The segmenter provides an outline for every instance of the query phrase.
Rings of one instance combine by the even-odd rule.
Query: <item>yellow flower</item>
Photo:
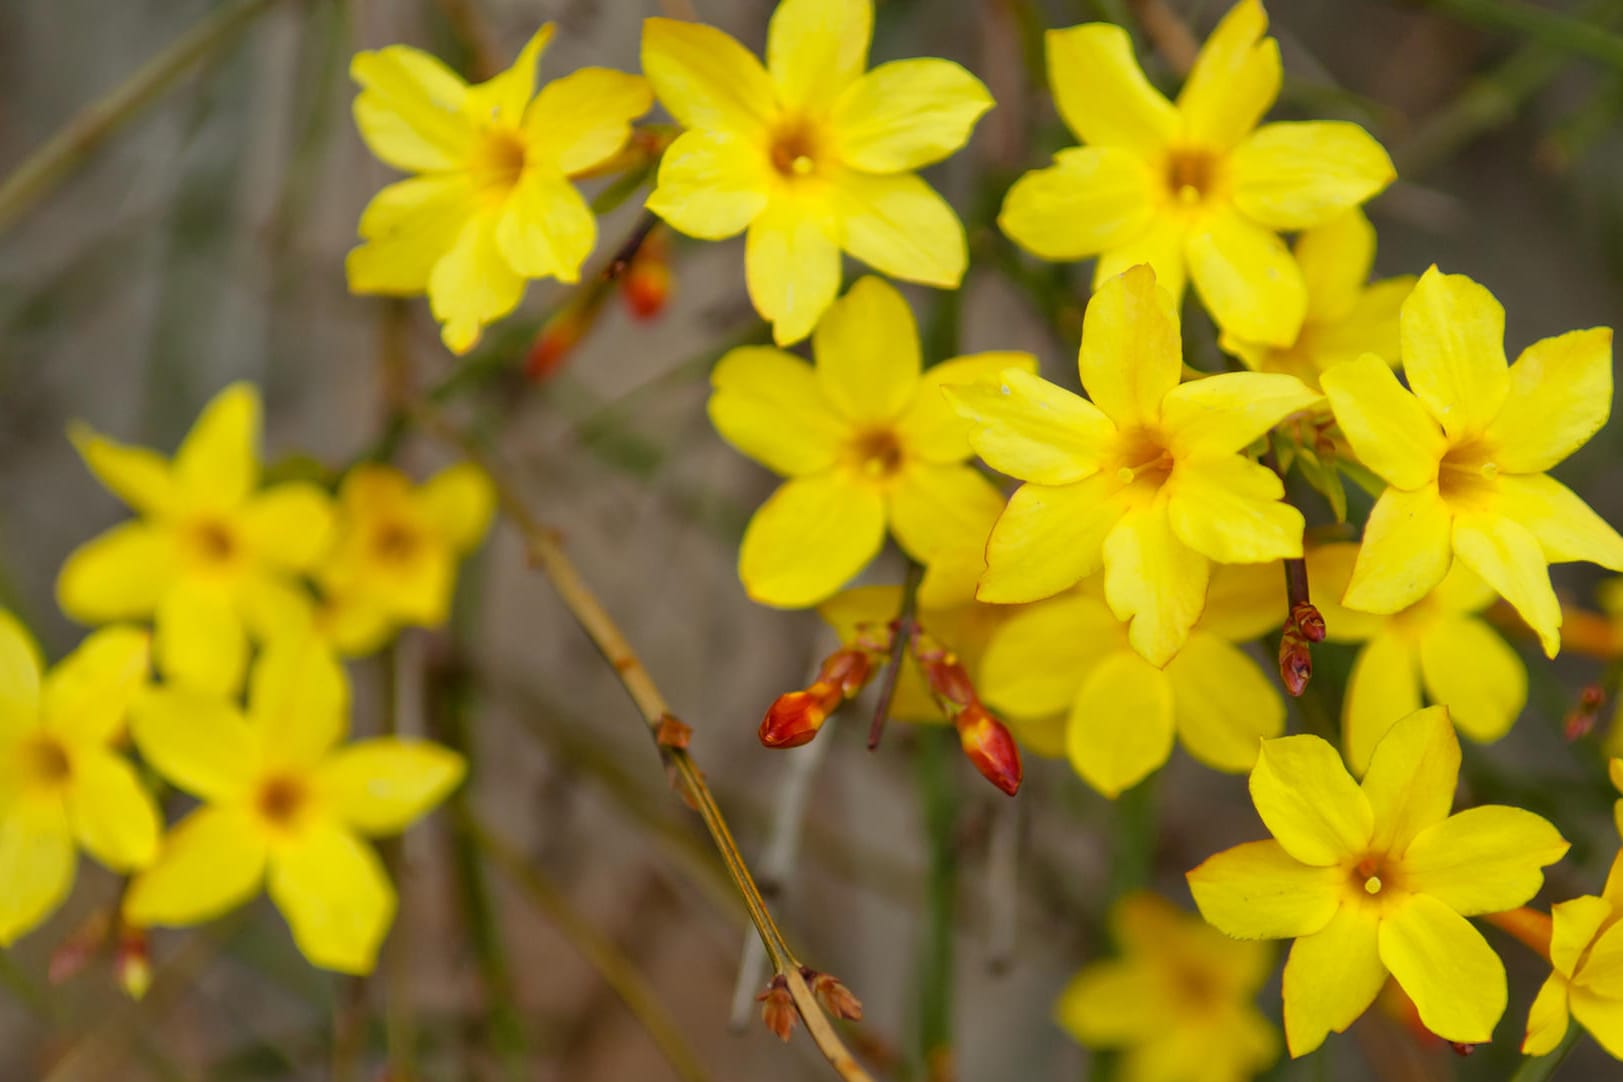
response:
[[[1118,619],[1131,621],[1131,643],[1152,665],[1164,666],[1178,650],[1202,612],[1211,563],[1259,563],[1301,555],[1302,514],[1280,500],[1284,489],[1276,474],[1240,453],[1281,419],[1316,402],[1319,397],[1296,378],[1278,373],[1228,373],[1180,384],[1182,357],[1178,319],[1171,295],[1157,286],[1153,270],[1142,264],[1102,284],[1085,312],[1078,370],[1090,402],[1020,369],[1004,370],[1000,379],[946,389],[959,411],[976,423],[969,440],[989,466],[1027,482],[1014,493],[989,539],[980,599],[1001,604],[1054,596],[1104,566],[1104,596]]]
[[[1560,859],[1569,846],[1546,820],[1520,809],[1487,804],[1449,816],[1459,768],[1459,745],[1445,707],[1430,707],[1398,721],[1377,746],[1361,786],[1348,774],[1331,744],[1311,735],[1266,740],[1249,782],[1254,804],[1274,839],[1247,843],[1217,854],[1187,875],[1201,914],[1224,933],[1243,939],[1295,938],[1283,976],[1284,1023],[1292,1057],[1316,1050],[1330,1031],[1342,1032],[1371,1005],[1390,973],[1414,1003],[1424,1026],[1448,1042],[1487,1042],[1507,1003],[1504,964],[1465,917],[1515,908],[1530,899],[1543,883],[1542,867]]]
[[[148,666],[148,636],[132,628],[110,628],[91,634],[73,653],[44,674],[34,643],[12,616],[0,611],[0,947],[6,947],[44,920],[67,896],[75,879],[77,846],[114,871],[128,872],[151,862],[158,849],[160,821],[156,806],[130,765],[111,748],[122,729],[127,703],[145,678]]]
[[[1365,643],[1354,661],[1342,705],[1343,751],[1354,774],[1363,775],[1373,750],[1395,720],[1408,715],[1422,706],[1422,690],[1429,701],[1448,707],[1451,719],[1470,739],[1487,744],[1504,736],[1519,716],[1527,698],[1527,672],[1519,655],[1478,614],[1494,600],[1493,591],[1458,561],[1439,584],[1413,605],[1390,615],[1376,615],[1343,608],[1332,599],[1340,596],[1351,576],[1359,546],[1349,543],[1319,547],[1307,553],[1309,576],[1331,641]]]
[[[1401,307],[1402,362],[1412,392],[1401,387],[1387,363],[1370,354],[1338,366],[1321,378],[1337,422],[1360,460],[1388,483],[1371,515],[1343,603],[1349,608],[1391,614],[1417,602],[1442,580],[1456,557],[1504,597],[1539,636],[1546,654],[1553,658],[1559,649],[1560,607],[1548,576],[1549,563],[1585,560],[1623,571],[1623,539],[1574,493],[1544,473],[1585,443],[1607,421],[1612,397],[1611,331],[1607,327],[1576,331],[1534,343],[1510,367],[1503,348],[1504,310],[1486,289],[1464,276],[1442,274],[1432,266]]]
[[[983,83],[958,65],[942,59],[902,59],[865,72],[873,18],[872,0],[781,0],[769,24],[765,66],[725,32],[695,23],[656,18],[645,21],[641,63],[662,104],[686,130],[665,152],[648,207],[679,231],[701,239],[720,240],[746,230],[745,270],[749,295],[781,346],[803,339],[836,297],[841,277],[841,250],[888,276],[944,288],[956,288],[967,266],[964,230],[954,211],[914,170],[946,157],[965,144],[978,117],[994,104]]]
[[[649,108],[652,94],[642,77],[596,67],[582,69],[535,89],[537,63],[554,30],[549,22],[532,37],[511,69],[471,87],[433,56],[401,44],[355,55],[350,74],[362,88],[354,103],[355,124],[372,152],[387,165],[417,175],[384,188],[364,210],[358,228],[364,244],[351,251],[345,265],[351,291],[405,296],[426,293],[446,346],[458,355],[474,347],[484,326],[511,312],[519,304],[527,279],[549,277],[574,283],[597,240],[596,217],[572,181],[618,153],[631,136],[630,122]]]
[[[1614,757],[1609,760],[1608,768],[1610,780],[1616,789],[1623,793],[1623,758]],[[1623,799],[1619,799],[1614,804],[1614,818],[1620,837],[1623,837]]]
[[[359,465],[346,476],[339,491],[339,516],[333,550],[317,574],[325,600],[317,618],[340,653],[361,654],[377,648],[397,624],[438,628],[448,617],[458,561],[482,541],[492,519],[494,496],[489,479],[479,467],[466,463],[447,468],[416,488],[404,474],[390,466]]]
[[[1252,768],[1262,740],[1282,733],[1285,707],[1271,679],[1234,643],[1253,639],[1279,625],[1285,608],[1281,575],[1276,565],[1218,568],[1202,618],[1175,656],[1162,669],[1150,664],[1130,645],[1127,625],[1112,613],[1091,580],[1082,588],[1026,607],[992,631],[981,673],[981,691],[988,704],[1028,726],[1059,714],[1058,741],[1076,772],[1094,788],[1112,799],[1166,763],[1176,734],[1193,757],[1216,769],[1239,773]]]
[[[1531,1057],[1551,1052],[1565,1035],[1574,1017],[1611,1056],[1623,1060],[1623,852],[1615,859],[1601,896],[1587,895],[1557,904],[1552,909],[1552,933],[1549,953],[1553,971],[1541,987],[1530,1010],[1522,1051]]]
[[[67,615],[86,624],[149,618],[155,620],[155,659],[167,678],[225,694],[238,689],[247,663],[247,633],[262,637],[303,604],[293,578],[312,569],[326,551],[331,523],[331,502],[324,491],[308,483],[282,483],[259,492],[260,402],[256,388],[234,383],[207,405],[171,462],[144,448],[122,445],[77,426],[69,434],[93,475],[142,517],[115,527],[71,553],[56,583],[59,603]]]
[[[1231,940],[1153,893],[1136,893],[1119,900],[1111,914],[1112,935],[1123,957],[1088,965],[1071,981],[1054,1007],[1056,1020],[1079,1042],[1091,1048],[1123,1048],[1123,1077],[1139,1082],[1248,1082],[1278,1057],[1279,1033],[1252,1002],[1271,972],[1274,950],[1261,944]]]
[[[1220,335],[1221,348],[1240,359],[1250,370],[1291,373],[1318,390],[1320,375],[1335,365],[1373,352],[1395,366],[1400,355],[1399,316],[1401,305],[1415,284],[1414,276],[1399,276],[1366,284],[1375,256],[1375,230],[1361,210],[1355,208],[1301,234],[1294,246],[1294,257],[1302,273],[1307,295],[1306,316],[1294,341],[1282,347],[1248,340],[1226,331]]]
[[[738,573],[754,600],[779,607],[804,607],[826,599],[859,572],[880,552],[888,527],[905,552],[926,563],[982,528],[1003,500],[995,485],[965,461],[972,456],[966,422],[957,417],[941,393],[942,384],[968,380],[1006,369],[1027,373],[1036,367],[1030,355],[1004,352],[957,357],[922,372],[916,325],[904,298],[880,278],[866,277],[830,308],[813,335],[815,367],[772,347],[740,347],[724,356],[713,371],[709,415],[719,433],[740,451],[788,479],[752,517],[742,540]]]
[[[396,908],[396,896],[378,856],[361,837],[395,834],[426,813],[460,782],[465,768],[460,756],[430,743],[382,737],[339,747],[348,730],[349,692],[344,673],[324,647],[309,639],[271,643],[255,663],[246,716],[225,699],[174,686],[149,690],[132,704],[131,729],[143,757],[170,782],[205,802],[173,829],[156,862],[133,881],[124,903],[125,918],[138,926],[195,924],[218,916],[252,898],[264,886],[290,925],[300,950],[317,966],[349,973],[370,972]]]
[[[1309,303],[1304,278],[1277,232],[1311,229],[1368,200],[1396,176],[1386,152],[1360,126],[1343,122],[1258,123],[1276,99],[1282,77],[1277,41],[1264,36],[1268,18],[1258,0],[1243,0],[1232,8],[1204,45],[1175,105],[1154,89],[1134,60],[1129,33],[1119,26],[1097,23],[1047,32],[1047,68],[1060,116],[1084,146],[1061,150],[1052,166],[1026,174],[1008,192],[998,222],[1006,234],[1041,258],[1063,262],[1098,255],[1096,286],[1136,264],[1149,262],[1175,299],[1182,297],[1186,272],[1221,329],[1245,341],[1287,347],[1296,339]]]

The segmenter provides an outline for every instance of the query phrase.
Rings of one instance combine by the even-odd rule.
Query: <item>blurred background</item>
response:
[[[877,754],[863,749],[867,698],[808,750],[773,754],[755,742],[761,711],[780,692],[803,685],[834,641],[815,615],[754,607],[735,578],[741,526],[776,480],[720,442],[704,415],[708,366],[723,348],[760,332],[744,293],[741,242],[672,244],[673,293],[657,320],[635,321],[615,297],[561,370],[538,382],[519,374],[535,332],[566,290],[535,282],[520,313],[490,331],[452,413],[480,433],[569,547],[694,734],[693,748],[754,867],[772,882],[784,931],[807,963],[844,979],[867,1008],[849,1040],[887,1078],[1044,1079],[1111,1078],[1051,1021],[1053,999],[1080,965],[1107,952],[1101,918],[1121,890],[1147,883],[1187,907],[1182,872],[1221,847],[1261,835],[1241,779],[1213,774],[1183,758],[1114,805],[1093,794],[1063,763],[1028,757],[1026,788],[1011,802],[979,779],[940,731],[893,726]],[[117,881],[88,865],[69,905],[0,959],[0,1081],[359,1078],[642,1080],[675,1077],[642,1027],[580,950],[590,940],[615,972],[641,974],[711,1079],[832,1078],[803,1034],[781,1047],[747,1001],[766,978],[751,972],[734,1007],[747,924],[696,818],[673,796],[634,709],[506,528],[501,526],[465,573],[453,629],[407,635],[392,658],[356,665],[361,732],[394,700],[402,729],[459,744],[474,760],[465,807],[500,843],[476,848],[442,812],[398,847],[402,909],[378,975],[362,985],[311,970],[268,903],[212,927],[154,937],[155,987],[142,1004],[123,998],[104,959],[57,986],[46,975],[63,939],[116,899]],[[421,299],[399,304],[348,295],[342,267],[362,205],[393,175],[365,152],[349,116],[354,51],[407,41],[467,71],[506,66],[540,21],[560,23],[542,78],[591,63],[635,71],[641,18],[690,11],[760,49],[771,5],[760,0],[3,0],[0,4],[0,177],[195,26],[233,20],[179,79],[74,161],[62,184],[0,216],[0,592],[58,657],[80,636],[54,609],[53,579],[65,554],[124,514],[82,468],[63,434],[70,418],[169,452],[207,398],[236,378],[264,388],[271,468],[306,455],[337,467],[374,444],[388,416],[378,357],[401,342],[420,385],[438,383],[454,368]],[[1541,336],[1623,320],[1623,2],[1277,0],[1270,7],[1288,75],[1277,117],[1332,116],[1364,122],[1391,150],[1402,180],[1368,208],[1380,232],[1378,274],[1417,273],[1433,262],[1482,281],[1506,304],[1511,354]],[[990,224],[1007,183],[1067,142],[1043,88],[1040,29],[1103,18],[1129,24],[1164,88],[1178,82],[1143,30],[1207,32],[1228,5],[1217,0],[882,0],[872,57],[950,56],[982,76],[999,102],[966,151],[928,174],[966,217],[975,260],[957,311],[927,290],[910,291],[929,343],[956,319],[962,349],[1027,348],[1069,384],[1089,275],[1025,259]],[[1531,706],[1507,741],[1466,751],[1468,798],[1510,800],[1550,815],[1576,846],[1551,879],[1555,899],[1597,889],[1617,843],[1596,743],[1564,744],[1560,721],[1601,665],[1571,653],[1551,667],[1531,655]],[[1276,1067],[1276,1079],[1506,1079],[1543,962],[1490,929],[1511,970],[1511,1003],[1494,1044],[1464,1059],[1373,1011],[1314,1064]],[[1614,424],[1560,471],[1612,523],[1623,521],[1623,436]],[[636,225],[638,196],[604,219],[597,266]],[[407,439],[397,460],[420,477],[447,459],[428,440]],[[1563,1070],[1572,1079],[1623,1076],[1589,1044]],[[773,827],[789,793],[805,796],[799,852]],[[1560,567],[1556,585],[1590,607],[1595,578]],[[1190,314],[1191,357],[1210,347],[1210,328]],[[1325,649],[1321,677],[1331,689],[1346,657]],[[867,578],[900,581],[893,552]],[[1277,976],[1262,1005],[1278,1019]]]

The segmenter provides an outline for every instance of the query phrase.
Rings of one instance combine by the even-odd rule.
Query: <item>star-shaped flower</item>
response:
[[[1553,905],[1549,954],[1552,970],[1530,1008],[1522,1050],[1525,1055],[1538,1056],[1551,1052],[1566,1034],[1573,1018],[1612,1056],[1623,1060],[1623,852],[1613,862],[1601,896],[1588,895]]]

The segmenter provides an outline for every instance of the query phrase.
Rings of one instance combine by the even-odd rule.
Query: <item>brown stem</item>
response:
[[[1143,29],[1152,46],[1180,77],[1187,75],[1193,67],[1199,52],[1199,43],[1185,22],[1162,0],[1129,0],[1133,15]]]
[[[870,751],[876,750],[881,740],[894,698],[902,666],[915,630],[918,588],[922,579],[923,567],[915,561],[910,561],[895,626],[891,648],[869,732],[867,746]]]

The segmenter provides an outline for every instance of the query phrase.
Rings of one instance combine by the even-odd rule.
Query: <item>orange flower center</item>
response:
[[[1176,462],[1158,434],[1144,429],[1123,432],[1121,448],[1115,471],[1118,481],[1124,486],[1142,486],[1146,491],[1155,492],[1169,477]]]
[[[475,147],[471,168],[476,185],[488,196],[504,199],[518,183],[526,164],[526,147],[518,132],[493,128],[485,133]]]
[[[283,775],[268,779],[261,785],[257,797],[256,806],[261,816],[273,826],[285,829],[291,828],[308,802],[308,789],[299,779]]]
[[[802,118],[784,122],[774,133],[770,150],[770,159],[775,170],[787,180],[810,176],[817,171],[817,161],[820,150],[818,136],[814,126]]]
[[[862,433],[853,441],[851,452],[862,475],[877,480],[884,480],[894,476],[900,471],[905,461],[905,452],[894,431],[887,428],[875,428]]]
[[[64,746],[55,738],[45,734],[41,734],[23,746],[21,757],[25,776],[42,787],[55,788],[62,786],[70,780],[73,773],[71,760]]]
[[[388,522],[375,532],[372,541],[372,549],[375,556],[380,562],[393,563],[403,563],[409,561],[421,549],[422,539],[418,532],[406,523]]]
[[[228,523],[212,519],[204,519],[193,523],[186,532],[186,540],[191,553],[197,562],[207,565],[217,567],[231,563],[238,553],[237,540]]]
[[[1197,148],[1185,148],[1172,151],[1166,160],[1165,177],[1166,188],[1175,201],[1188,205],[1196,205],[1206,200],[1218,186],[1219,160],[1209,151]]]
[[[1439,493],[1444,500],[1455,504],[1488,500],[1496,493],[1499,468],[1491,456],[1491,449],[1478,441],[1450,448],[1441,461],[1438,476]]]
[[[1386,854],[1368,852],[1348,868],[1348,885],[1354,896],[1362,896],[1373,902],[1389,898],[1398,887],[1396,866],[1386,864]]]

